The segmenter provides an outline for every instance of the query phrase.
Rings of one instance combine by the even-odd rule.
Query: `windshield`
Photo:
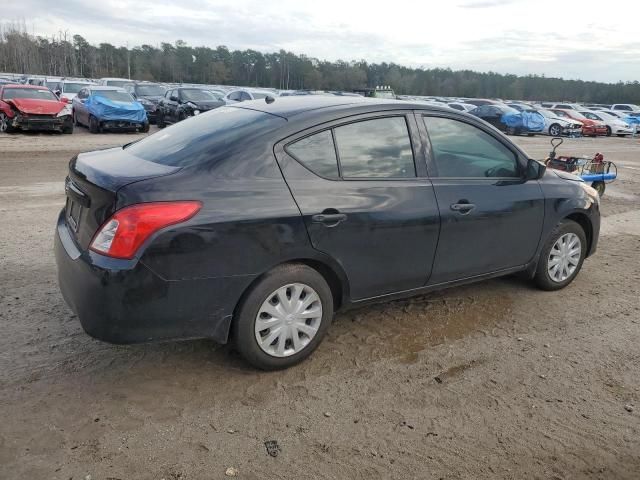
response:
[[[600,120],[602,119],[598,116],[590,112],[580,112],[578,113],[589,119],[594,120]]]
[[[126,152],[145,160],[165,165],[182,167],[221,160],[230,156],[235,150],[244,148],[248,139],[257,137],[278,127],[287,121],[279,117],[243,108],[222,107],[188,119],[156,133],[126,147]]]
[[[130,80],[107,80],[106,83],[107,86],[119,87],[123,87],[128,84],[130,84],[133,82]]]
[[[62,84],[63,92],[66,93],[77,93],[83,88],[91,84],[85,83],[81,83],[63,82]]]
[[[196,102],[199,101],[217,101],[218,99],[213,93],[207,90],[193,89],[182,89],[181,92],[181,96],[183,100]]]
[[[136,95],[141,96],[165,96],[166,89],[159,85],[136,85],[135,90]]]
[[[91,94],[102,97],[113,101],[124,102],[129,103],[134,101],[130,94],[114,90],[94,90]]]
[[[46,89],[18,88],[10,88],[4,90],[3,95],[3,99],[34,99],[45,100],[58,101],[58,99],[50,90]]]

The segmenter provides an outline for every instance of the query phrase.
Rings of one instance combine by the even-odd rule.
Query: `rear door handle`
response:
[[[322,213],[320,214],[316,214],[311,217],[313,223],[321,223],[328,227],[332,227],[337,225],[347,219],[347,215],[342,213]]]
[[[461,214],[466,214],[473,210],[476,206],[474,204],[466,203],[455,203],[450,206],[451,210],[458,212]]]

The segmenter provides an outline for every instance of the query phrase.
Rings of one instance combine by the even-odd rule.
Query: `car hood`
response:
[[[58,101],[37,99],[18,98],[6,100],[7,103],[11,104],[22,113],[31,114],[54,115],[59,113],[67,104]]]
[[[566,180],[579,182],[583,182],[583,180],[578,176],[561,170],[551,169],[549,170],[552,172],[560,178]]]

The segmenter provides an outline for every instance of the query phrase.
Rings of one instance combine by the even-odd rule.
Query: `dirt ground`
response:
[[[0,135],[0,479],[144,479],[165,480],[220,479],[231,466],[242,479],[496,479],[640,479],[640,139],[575,139],[566,141],[562,151],[591,155],[598,150],[619,164],[620,180],[609,186],[602,203],[603,229],[598,253],[587,261],[575,282],[562,292],[545,293],[516,278],[506,278],[339,314],[321,346],[307,362],[284,372],[262,373],[248,368],[231,348],[204,341],[114,347],[87,337],[58,292],[52,242],[56,216],[63,204],[63,183],[69,158],[78,151],[131,142],[137,134],[89,134],[82,128],[72,135]],[[547,137],[515,138],[533,157],[542,158],[549,149]],[[268,456],[264,441],[276,440],[281,450],[277,457]]]

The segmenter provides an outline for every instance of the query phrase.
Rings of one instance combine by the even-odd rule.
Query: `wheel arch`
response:
[[[579,224],[585,233],[587,240],[587,257],[591,249],[593,241],[593,226],[589,217],[586,213],[580,212],[573,212],[564,217],[564,219],[571,220]]]

